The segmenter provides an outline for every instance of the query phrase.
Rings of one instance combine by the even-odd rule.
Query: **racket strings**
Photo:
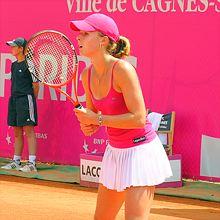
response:
[[[46,83],[55,85],[62,84],[69,80],[73,78],[73,75],[75,71],[77,63],[77,58],[74,49],[70,43],[61,35],[57,33],[51,32],[53,33],[48,32],[38,35],[29,42],[26,58],[29,68],[36,77],[41,81]]]

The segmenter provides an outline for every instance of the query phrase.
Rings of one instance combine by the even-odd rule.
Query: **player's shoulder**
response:
[[[114,69],[115,74],[114,75],[115,77],[119,79],[124,79],[122,78],[126,77],[133,75],[136,75],[136,71],[135,69],[128,61],[124,60],[122,60],[122,59],[118,61]]]

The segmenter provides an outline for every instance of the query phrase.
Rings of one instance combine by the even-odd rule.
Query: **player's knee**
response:
[[[141,218],[145,219],[149,212],[149,209],[145,207],[140,205],[141,206],[132,207],[126,210],[125,211],[125,215],[128,217],[133,217],[131,218],[127,218],[130,219],[143,219]]]
[[[16,129],[18,128],[14,129],[14,134],[15,138],[19,138],[22,137],[23,133],[23,130],[21,129]]]
[[[29,132],[25,132],[25,136],[29,138],[32,137],[36,136],[35,135],[33,131],[27,131]]]
[[[132,219],[143,220],[147,220],[149,215],[149,213],[145,212],[132,212],[134,213],[129,212],[127,213],[125,213],[125,219]]]
[[[34,130],[32,129],[26,128],[28,129],[24,129],[25,133],[25,136],[30,137],[36,136],[35,135]]]

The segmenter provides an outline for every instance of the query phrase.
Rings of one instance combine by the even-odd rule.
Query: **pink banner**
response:
[[[132,50],[132,55],[129,59],[137,68],[147,107],[156,112],[165,113],[172,111],[176,111],[176,118],[173,153],[182,154],[183,170],[183,176],[193,178],[200,178],[200,155],[202,134],[220,139],[220,101],[219,97],[220,91],[220,67],[219,63],[220,57],[220,0],[210,2],[205,0],[196,1],[192,0],[180,1],[159,1],[94,0],[85,1],[63,0],[51,1],[47,0],[29,1],[22,0],[16,1],[1,0],[0,5],[0,131],[0,157],[11,157],[13,150],[13,129],[7,126],[7,105],[10,92],[10,64],[14,59],[4,42],[22,36],[28,39],[33,33],[46,29],[51,29],[63,32],[76,44],[75,39],[76,35],[72,33],[69,27],[69,21],[75,19],[81,19],[94,12],[100,12],[112,16],[118,24],[121,35],[127,36],[131,40]],[[53,162],[65,164],[79,165],[79,154],[85,152],[103,152],[107,142],[103,129],[90,138],[85,138],[79,128],[71,103],[54,91],[42,86],[38,98],[39,125],[36,129],[38,144],[38,160],[45,162]],[[80,63],[79,75],[84,66],[88,64],[88,60],[83,57],[79,57]],[[80,78],[79,80],[79,93],[80,99],[83,103],[85,99]],[[66,90],[71,94],[72,88],[70,84]],[[27,157],[27,146],[23,155]]]

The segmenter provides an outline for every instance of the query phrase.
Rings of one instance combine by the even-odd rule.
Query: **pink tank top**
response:
[[[107,127],[107,131],[109,142],[112,147],[119,148],[127,148],[136,146],[145,143],[147,143],[153,140],[156,136],[156,134],[152,127],[151,123],[147,120],[144,128],[136,129],[121,129],[117,128]],[[92,64],[89,68],[88,73],[88,84],[89,90],[91,94],[91,97],[93,104],[97,110],[102,112],[103,115],[115,115],[124,114],[129,112],[126,106],[123,96],[123,94],[116,91],[113,87],[113,72],[114,68],[118,61],[116,61],[113,65],[112,69],[111,82],[111,86],[107,96],[101,99],[97,99],[93,96],[90,85],[91,81],[91,74]]]

